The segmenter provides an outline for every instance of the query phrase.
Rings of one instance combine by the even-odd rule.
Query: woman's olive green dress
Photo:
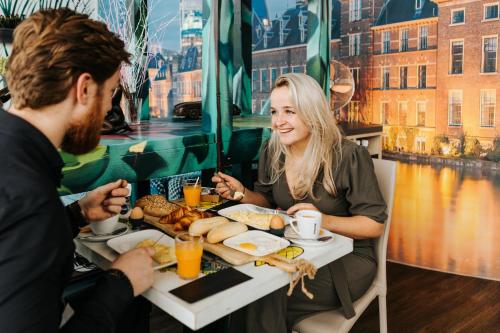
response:
[[[376,274],[376,260],[374,251],[373,240],[354,240],[354,250],[336,263],[332,263],[319,269],[314,280],[305,279],[307,289],[315,295],[313,300],[307,299],[298,286],[290,297],[285,296],[288,286],[258,300],[232,316],[231,326],[240,331],[255,332],[285,332],[291,328],[294,323],[317,312],[338,308],[345,304],[339,299],[339,295],[346,294],[354,301],[368,289]],[[337,192],[337,196],[330,196],[321,185],[322,174],[320,174],[313,190],[318,200],[307,197],[302,200],[293,200],[284,173],[275,184],[269,184],[268,158],[266,147],[262,150],[259,162],[258,177],[254,190],[265,196],[271,205],[286,210],[298,202],[312,203],[324,214],[346,217],[358,215],[365,216],[379,223],[384,223],[386,219],[386,205],[379,189],[370,155],[366,149],[348,140],[342,140],[342,158],[334,177]],[[339,269],[339,262],[343,269]],[[333,283],[337,277],[337,284]]]

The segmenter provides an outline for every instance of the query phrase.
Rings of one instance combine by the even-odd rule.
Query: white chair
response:
[[[387,318],[386,297],[387,291],[386,268],[386,264],[387,244],[391,221],[396,172],[396,162],[378,159],[373,159],[375,171],[381,192],[387,205],[387,211],[388,217],[384,227],[384,232],[375,242],[375,251],[378,261],[378,267],[376,276],[370,288],[357,300],[353,304],[356,315],[348,320],[340,310],[334,310],[322,312],[307,318],[301,321],[294,326],[293,331],[302,333],[348,332],[370,303],[378,296],[379,302],[379,313],[380,333],[387,333]]]

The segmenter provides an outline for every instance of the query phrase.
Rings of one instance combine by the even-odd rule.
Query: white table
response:
[[[145,292],[143,296],[157,306],[191,329],[197,330],[288,284],[290,275],[280,269],[266,265],[256,267],[253,262],[245,265],[234,267],[240,271],[252,277],[252,279],[197,302],[190,304],[169,293],[169,291],[189,282],[181,279],[174,272],[155,272],[155,281],[151,289]],[[322,247],[304,247],[304,253],[299,257],[309,260],[319,268],[353,251],[352,239],[336,235],[334,241]],[[76,240],[77,252],[103,269],[108,269],[117,254],[103,242],[95,243]]]

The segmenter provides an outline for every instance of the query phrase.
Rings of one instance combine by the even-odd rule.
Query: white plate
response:
[[[77,238],[81,236],[86,238],[80,239],[81,241],[96,242],[106,241],[126,234],[130,231],[130,229],[127,225],[123,223],[119,223],[115,229],[116,230],[123,228],[127,228],[124,231],[116,235],[107,235],[103,236],[99,235],[93,235],[92,232],[88,233],[80,233]]]
[[[151,230],[143,230],[119,237],[111,239],[107,242],[108,246],[117,252],[121,254],[136,248],[137,244],[143,240],[150,239],[156,242],[159,238],[158,244],[162,244],[168,246],[170,249],[169,253],[171,261],[161,265],[154,261],[153,262],[153,266],[155,270],[175,264],[177,262],[175,254],[175,240],[169,236],[157,230],[149,229]]]
[[[285,220],[285,225],[289,224],[291,217],[287,215],[282,211],[261,207],[251,204],[240,204],[233,206],[219,210],[218,213],[220,215],[237,221],[248,225],[256,229],[265,230],[269,230],[269,221],[266,226],[255,223],[251,220],[234,218],[233,213],[238,212],[242,212],[242,214],[255,213],[262,214],[275,215],[279,215]]]
[[[290,242],[284,239],[262,231],[256,230],[251,230],[227,239],[223,243],[224,245],[229,247],[254,256],[264,256],[278,251],[289,246]],[[254,244],[258,248],[255,250],[247,249],[240,246],[243,243],[250,243]]]
[[[331,236],[332,238],[326,241],[322,241],[306,239],[301,239],[297,238],[299,237],[290,226],[287,226],[284,233],[284,237],[286,238],[293,243],[297,244],[298,245],[310,247],[319,247],[330,243],[334,241],[335,237],[335,234],[327,230],[322,228],[320,231],[320,235],[319,237]]]

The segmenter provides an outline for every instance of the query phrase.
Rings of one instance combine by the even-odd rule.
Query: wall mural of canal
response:
[[[500,83],[498,55],[498,36],[491,36],[491,32],[500,30],[498,7],[482,6],[488,1],[478,0],[466,2],[455,0],[416,1],[412,0],[331,0],[332,15],[330,53],[331,58],[349,66],[357,88],[350,103],[340,110],[334,110],[338,121],[353,124],[382,124],[384,157],[398,161],[397,184],[388,254],[389,260],[441,271],[500,280],[500,119],[497,106]],[[265,114],[268,94],[277,76],[289,72],[302,72],[306,70],[307,15],[308,1],[252,0],[252,34],[252,110],[254,114]]]

